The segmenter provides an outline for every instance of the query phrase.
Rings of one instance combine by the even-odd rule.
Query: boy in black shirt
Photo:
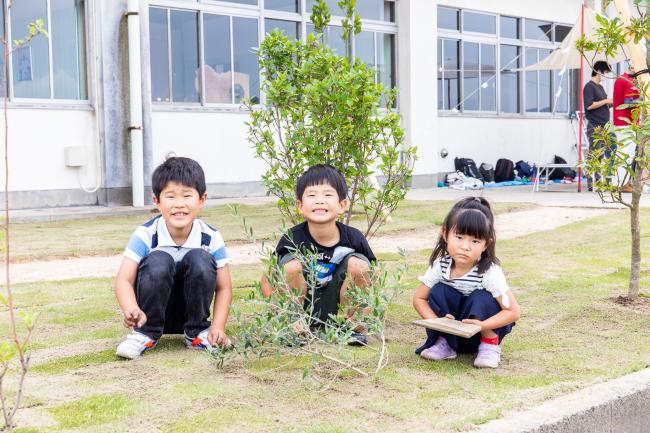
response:
[[[295,250],[310,249],[318,255],[314,270],[317,282],[314,295],[313,316],[322,322],[326,321],[330,314],[336,315],[339,305],[344,305],[346,298],[346,275],[350,275],[356,285],[360,287],[367,286],[370,263],[376,259],[361,231],[336,221],[348,206],[346,182],[342,175],[330,165],[320,164],[310,168],[299,177],[296,187],[297,203],[299,212],[306,221],[293,227],[290,234],[282,236],[276,248],[280,266],[284,267],[287,283],[293,288],[302,290],[307,305],[311,301],[302,264],[292,255]],[[274,290],[265,275],[262,279],[261,289],[265,296],[270,296]],[[367,340],[366,336],[360,332],[355,332],[351,343],[366,344]]]

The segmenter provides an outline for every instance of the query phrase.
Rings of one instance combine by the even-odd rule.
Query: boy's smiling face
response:
[[[317,224],[326,224],[334,222],[345,210],[347,206],[347,199],[339,200],[337,189],[326,183],[306,187],[302,195],[302,199],[297,202],[299,212],[302,217],[310,223]]]
[[[177,237],[188,236],[191,230],[192,224],[197,217],[207,198],[207,193],[204,193],[201,197],[195,188],[176,182],[168,182],[161,192],[159,198],[153,197],[153,203],[160,212],[166,223],[168,229],[172,237]]]

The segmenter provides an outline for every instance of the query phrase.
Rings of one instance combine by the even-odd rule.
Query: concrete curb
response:
[[[576,392],[556,398],[533,409],[510,416],[506,419],[492,421],[469,433],[553,433],[557,432],[568,433],[643,433],[650,432],[650,369],[645,369],[608,382],[591,386]]]

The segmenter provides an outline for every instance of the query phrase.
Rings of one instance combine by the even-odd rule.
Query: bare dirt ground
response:
[[[98,256],[45,261],[37,261],[11,264],[11,280],[15,283],[21,283],[39,281],[54,281],[79,278],[110,277],[115,275],[122,257],[122,255]],[[510,239],[532,233],[549,230],[584,219],[618,211],[614,210],[591,208],[543,207],[539,207],[534,209],[497,215],[496,219],[497,239]],[[375,252],[397,252],[398,248],[411,251],[433,248],[438,232],[438,226],[427,230],[405,231],[376,236],[369,242]],[[228,250],[234,264],[254,263],[259,259],[258,246],[250,244],[229,245]],[[4,269],[0,274],[0,279],[4,279]]]

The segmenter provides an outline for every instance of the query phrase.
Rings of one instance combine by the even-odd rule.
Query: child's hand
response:
[[[450,314],[447,314],[443,317],[453,320],[455,320],[455,317],[454,316]]]
[[[123,323],[126,328],[139,327],[143,327],[147,320],[146,314],[138,308],[132,310],[124,313],[124,318]]]
[[[471,319],[463,319],[462,322],[463,323],[473,324],[481,327],[481,331],[483,331],[483,323],[481,320]]]
[[[210,326],[208,333],[208,339],[209,343],[213,346],[217,345],[221,347],[227,348],[231,344],[230,340],[224,330],[215,328]]]

